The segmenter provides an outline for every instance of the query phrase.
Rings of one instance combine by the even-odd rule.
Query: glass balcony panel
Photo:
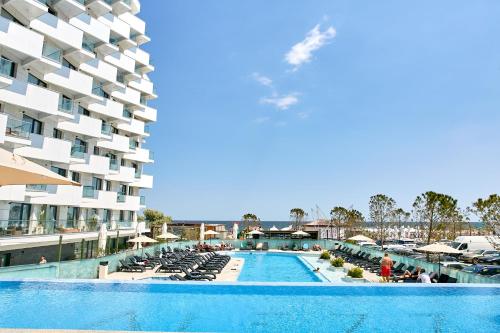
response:
[[[142,170],[140,169],[136,169],[135,174],[135,178],[141,178],[142,174]]]
[[[45,58],[61,63],[62,59],[62,50],[56,47],[46,43],[43,46],[42,54]]]
[[[117,202],[123,203],[124,201],[125,203],[126,196],[123,194],[118,194],[117,197]]]
[[[94,198],[96,197],[96,193],[97,191],[91,186],[83,186],[83,190],[82,195],[84,198]]]
[[[132,118],[132,114],[133,115],[131,111],[130,110],[125,108],[124,110],[123,108],[123,117],[128,118]]]
[[[150,133],[150,129],[149,125],[145,125],[144,128],[144,132],[149,134]]]
[[[114,159],[110,159],[109,168],[111,170],[115,170],[115,171],[119,170],[119,167],[118,160]]]
[[[45,184],[30,184],[26,185],[26,191],[35,192],[46,192],[47,190],[47,185]]]
[[[136,150],[137,146],[137,142],[135,140],[131,139],[130,138],[129,145],[129,149],[134,150]]]
[[[20,236],[25,235],[29,233],[29,220],[12,220],[8,219],[10,220],[0,220],[0,236]]]
[[[140,205],[145,205],[146,201],[145,196],[140,196]]]
[[[120,221],[115,224],[117,224],[117,228],[120,229],[131,229],[132,227],[132,221]]]
[[[32,124],[29,122],[11,117],[9,116],[7,120],[6,131],[6,135],[28,139],[30,135],[31,129]]]
[[[107,135],[111,135],[111,125],[103,123],[102,122],[101,129],[101,133]]]
[[[150,160],[154,160],[154,152],[153,151],[149,151],[149,158]]]
[[[59,110],[66,113],[73,113],[73,100],[66,98],[61,95],[59,102]]]
[[[82,145],[73,145],[71,149],[71,156],[75,158],[78,158],[83,159],[86,152],[86,147]]]
[[[82,48],[90,52],[94,53],[95,43],[89,40],[85,39],[82,42]]]
[[[4,58],[0,58],[0,75],[6,76],[9,77],[14,77],[15,75],[15,64],[14,62]]]

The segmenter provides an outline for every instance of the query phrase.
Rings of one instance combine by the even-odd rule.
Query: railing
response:
[[[85,0],[74,0],[76,1],[83,5],[85,5]]]
[[[0,74],[4,76],[10,77],[14,77],[15,75],[15,64],[14,62],[4,58],[0,58]]]
[[[117,77],[117,82],[119,82],[123,84],[125,84],[125,78],[124,74],[118,74]]]
[[[71,156],[76,158],[80,158],[83,159],[86,152],[86,146],[82,145],[73,145],[71,148]]]
[[[122,194],[117,194],[117,201],[118,203],[122,203],[126,201],[126,195]]]
[[[119,170],[119,166],[118,161],[117,159],[110,159],[109,165],[109,169],[111,170],[115,170],[115,171]]]
[[[147,101],[148,101],[145,97],[141,96],[140,99],[140,104],[146,106],[147,106]]]
[[[144,205],[146,204],[146,200],[145,196],[140,196],[140,205]]]
[[[92,89],[92,94],[102,97],[109,98],[109,96],[103,89],[101,85],[97,85],[99,86],[94,86]]]
[[[84,39],[82,42],[82,48],[90,52],[94,53],[95,43],[91,42],[92,41],[86,40]]]
[[[144,128],[144,133],[150,134],[150,126],[149,125],[145,125]]]
[[[42,56],[48,59],[61,63],[62,55],[62,50],[54,46],[44,43],[42,52]]]
[[[102,123],[101,128],[101,133],[107,135],[111,135],[111,125],[104,123]]]
[[[129,6],[131,6],[131,0],[122,0],[122,2]]]
[[[38,2],[43,4],[47,6],[48,4],[48,0],[37,0]]]
[[[73,100],[66,98],[61,95],[60,99],[59,100],[59,110],[63,112],[72,114],[73,112]]]
[[[118,229],[132,229],[132,221],[118,221],[120,222],[116,222],[117,228]]]
[[[6,129],[6,135],[16,137],[25,138],[23,139],[28,139],[31,131],[31,123],[30,123],[26,121],[14,118],[13,118],[9,116],[7,120]]]
[[[82,196],[85,198],[95,198],[96,196],[97,191],[95,190],[93,186],[83,186]]]
[[[132,118],[132,114],[133,115],[131,111],[129,109],[125,108],[123,110],[123,117],[128,118]]]
[[[129,142],[129,149],[134,150],[136,150],[137,146],[137,141],[136,141],[132,139],[130,139]]]
[[[111,45],[112,44],[116,46],[120,46],[118,44],[122,38],[120,37],[121,38],[117,37],[110,37],[109,41]]]
[[[149,160],[154,160],[154,152],[153,151],[149,151]]]
[[[30,184],[26,185],[26,191],[33,192],[46,192],[47,190],[47,185],[45,184]]]
[[[135,178],[141,178],[142,174],[142,170],[138,168],[138,169],[135,170]]]
[[[29,220],[14,220],[8,219],[10,220],[0,220],[0,236],[21,236],[29,233]]]

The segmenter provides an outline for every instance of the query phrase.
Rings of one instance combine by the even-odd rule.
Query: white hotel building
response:
[[[156,121],[157,111],[146,104],[157,96],[147,74],[155,69],[150,63],[150,56],[140,46],[150,40],[145,34],[145,22],[135,15],[141,10],[139,0],[0,0],[0,147],[25,157],[82,184],[82,187],[41,185],[0,186],[0,266],[38,262],[39,255],[45,255],[52,261],[58,248],[59,236],[63,235],[63,260],[95,255],[99,228],[105,223],[109,251],[124,245],[125,238],[134,234],[137,223],[137,212],[146,205],[140,189],[152,188],[153,177],[143,173],[143,165],[153,162],[153,155],[147,148],[146,141],[149,136],[148,123]]]

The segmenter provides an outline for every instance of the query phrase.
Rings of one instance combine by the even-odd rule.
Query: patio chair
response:
[[[302,249],[304,251],[308,251],[310,250],[309,245],[310,244],[307,243],[303,244]]]
[[[264,251],[268,251],[269,250],[269,246],[268,242],[263,242],[262,250]]]
[[[144,272],[145,270],[146,269],[142,266],[132,265],[127,263],[123,260],[119,260],[121,266],[119,268],[118,266],[118,271],[125,272]]]
[[[262,250],[263,245],[264,244],[260,242],[256,244],[255,250]]]

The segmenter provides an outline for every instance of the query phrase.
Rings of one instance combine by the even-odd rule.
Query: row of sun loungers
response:
[[[374,273],[380,276],[380,265],[383,257],[372,256],[370,253],[365,252],[362,250],[356,250],[343,246],[336,249],[329,250],[334,255],[343,258],[345,262],[347,262],[362,268],[367,271]],[[416,274],[417,270],[415,266],[394,262],[394,265],[391,271],[391,281],[398,282],[412,283],[417,281]],[[429,275],[432,283],[456,283],[457,279],[445,274],[440,275],[435,272],[430,272]],[[411,278],[405,277],[403,276],[406,271],[410,272]]]
[[[159,273],[182,273],[184,276],[177,274],[171,276],[171,280],[181,280],[180,277],[186,280],[206,280],[211,281],[216,279],[216,274],[220,273],[230,260],[230,256],[217,254],[213,252],[207,252],[202,254],[195,251],[185,250],[172,251],[168,246],[168,251],[163,248],[154,255],[146,253],[144,258],[137,256],[133,256],[129,257],[125,260],[120,260],[120,266],[118,270],[124,272],[144,272],[147,268]]]

